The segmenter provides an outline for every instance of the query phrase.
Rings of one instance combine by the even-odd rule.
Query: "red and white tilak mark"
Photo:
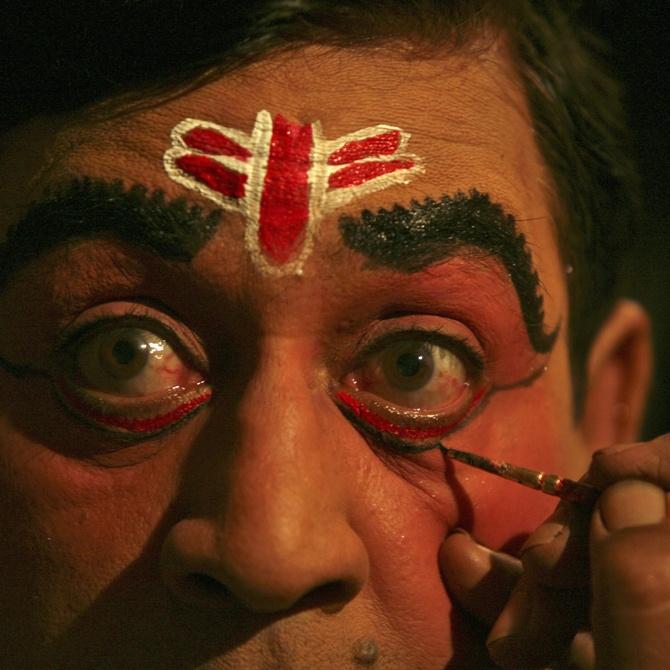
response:
[[[303,125],[290,123],[279,114],[273,119],[267,110],[258,112],[252,134],[206,121],[187,118],[172,129],[172,146],[164,154],[165,169],[172,180],[200,193],[224,209],[242,213],[247,220],[245,244],[254,261],[262,271],[272,275],[299,274],[312,248],[319,222],[323,215],[359,196],[408,182],[423,169],[421,158],[404,151],[411,135],[396,127],[385,125],[369,127],[333,140],[323,139],[319,121]]]

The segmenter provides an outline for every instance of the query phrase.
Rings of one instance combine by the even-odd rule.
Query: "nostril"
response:
[[[300,599],[298,605],[301,609],[314,608],[320,608],[327,613],[335,613],[341,610],[350,598],[350,590],[345,582],[341,581],[332,581],[315,588]]]
[[[218,580],[206,574],[193,572],[185,576],[184,580],[184,587],[194,596],[199,598],[226,597],[232,593]]]

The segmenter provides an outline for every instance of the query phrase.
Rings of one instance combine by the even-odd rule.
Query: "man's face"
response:
[[[10,133],[0,156],[3,239],[16,223],[26,239],[12,241],[12,271],[0,293],[0,393],[0,564],[0,653],[5,667],[127,668],[347,668],[361,663],[360,641],[376,643],[378,668],[403,668],[482,667],[481,634],[449,601],[438,567],[438,547],[451,528],[464,527],[489,546],[511,549],[552,509],[551,499],[445,459],[438,450],[408,451],[442,430],[445,445],[565,475],[578,475],[586,457],[573,422],[567,344],[567,296],[548,200],[549,180],[538,154],[525,103],[506,58],[497,52],[409,62],[389,51],[365,52],[310,49],[268,59],[170,101],[100,122],[73,117],[35,121]],[[167,175],[163,160],[174,127],[188,117],[251,133],[259,110],[300,125],[320,121],[322,137],[330,140],[383,123],[411,134],[406,150],[420,159],[424,170],[322,214],[300,273],[268,273],[246,243],[249,214],[225,210],[215,222],[213,201]],[[204,208],[202,215],[177,208],[177,197]],[[64,242],[48,242],[47,230],[71,230]],[[404,227],[406,238],[394,242],[394,226]]]

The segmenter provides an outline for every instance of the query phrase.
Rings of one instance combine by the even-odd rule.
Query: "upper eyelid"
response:
[[[60,334],[52,355],[52,364],[62,363],[64,357],[68,356],[73,348],[85,341],[87,337],[92,337],[106,329],[112,330],[116,328],[133,327],[149,330],[165,340],[172,347],[200,372],[207,373],[209,369],[207,358],[193,347],[188,345],[170,325],[156,316],[148,314],[142,310],[142,306],[137,305],[137,309],[118,314],[106,314],[95,315],[85,319],[76,325],[71,325]]]
[[[454,350],[466,358],[466,362],[471,366],[473,372],[478,375],[483,373],[485,365],[484,356],[475,349],[465,338],[445,333],[440,328],[423,328],[415,325],[408,328],[407,327],[389,331],[367,342],[359,342],[360,350],[355,354],[353,366],[355,367],[364,363],[366,359],[381,351],[387,346],[396,342],[415,338],[433,344]]]

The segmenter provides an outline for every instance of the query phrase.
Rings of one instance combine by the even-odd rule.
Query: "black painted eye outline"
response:
[[[394,411],[389,419],[383,415],[389,408],[370,407],[370,402],[362,402],[360,398],[339,388],[334,393],[334,400],[344,415],[366,436],[387,449],[400,455],[414,455],[444,447],[442,441],[447,438],[454,432],[465,427],[483,411],[491,399],[498,393],[532,386],[549,369],[546,360],[539,364],[525,376],[513,382],[504,384],[495,384],[486,378],[483,368],[478,389],[474,394],[471,403],[461,415],[445,422],[445,417],[438,413],[420,415],[405,411]]]

